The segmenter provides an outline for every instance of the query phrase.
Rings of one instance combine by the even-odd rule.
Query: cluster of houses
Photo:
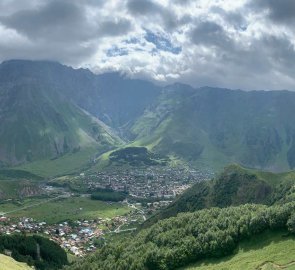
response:
[[[104,236],[105,233],[116,232],[116,228],[120,227],[127,222],[127,217],[120,216],[110,219],[104,219],[98,218],[94,220],[80,220],[58,223],[60,224],[48,224],[45,222],[39,222],[31,218],[24,217],[17,220],[15,219],[11,219],[5,216],[0,216],[0,235],[4,234],[8,235],[16,233],[36,234],[40,234],[48,237],[73,254],[81,257],[90,252],[92,252],[97,249],[94,244],[94,240]]]
[[[78,179],[85,184],[90,191],[97,188],[110,188],[117,191],[128,191],[131,196],[143,198],[163,198],[168,200],[173,198],[195,183],[201,181],[211,178],[213,174],[209,171],[204,172],[200,171],[171,168],[151,167],[147,169],[141,169],[137,168],[124,170],[98,172],[90,175],[81,174]]]

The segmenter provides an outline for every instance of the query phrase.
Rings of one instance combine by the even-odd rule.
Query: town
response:
[[[76,176],[57,178],[42,185],[40,189],[43,191],[38,195],[47,196],[42,203],[45,204],[56,200],[74,198],[80,197],[91,201],[90,194],[97,189],[110,189],[114,191],[125,191],[129,196],[119,203],[128,208],[129,212],[123,215],[118,215],[111,218],[104,218],[97,216],[91,219],[61,220],[60,222],[52,224],[42,220],[33,219],[29,216],[30,210],[27,217],[11,217],[6,213],[0,213],[0,234],[5,234],[7,235],[16,233],[29,234],[39,234],[49,238],[57,243],[71,254],[80,257],[92,252],[105,243],[106,236],[123,232],[127,232],[136,230],[138,225],[143,222],[156,211],[169,205],[173,199],[195,183],[211,178],[213,174],[209,171],[203,172],[195,170],[154,167],[150,167],[145,169],[135,168],[123,170],[104,171],[93,173],[81,173]],[[24,207],[27,209],[41,204],[39,203],[35,205]],[[17,208],[10,213],[17,211],[25,208]],[[112,202],[106,202],[107,204],[112,205]]]
[[[87,174],[82,173],[78,176],[71,178],[71,184],[73,188],[77,183],[77,189],[86,188],[87,192],[100,188],[108,188],[117,191],[124,191],[129,193],[129,196],[136,198],[145,198],[156,199],[160,198],[164,199],[171,199],[182,193],[185,190],[195,183],[212,178],[214,174],[209,170],[201,171],[183,168],[155,167],[149,167],[144,169],[138,168],[127,169],[125,170],[121,169],[109,171],[105,170],[105,171]]]

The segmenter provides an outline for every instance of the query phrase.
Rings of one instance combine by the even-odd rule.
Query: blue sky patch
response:
[[[148,30],[146,30],[145,40],[154,44],[158,50],[166,51],[170,52],[174,54],[179,54],[182,50],[183,49],[179,46],[174,46],[169,39],[166,38],[158,34],[156,34]]]
[[[117,46],[113,46],[113,47],[107,50],[106,54],[108,57],[112,57],[121,56],[128,55],[128,50],[125,48],[120,48]]]

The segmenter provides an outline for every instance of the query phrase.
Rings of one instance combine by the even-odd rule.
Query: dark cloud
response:
[[[223,9],[217,6],[213,6],[210,10],[210,12],[215,13],[220,15],[224,21],[237,30],[242,30],[244,31],[247,27],[247,23],[243,15],[244,11],[245,10],[233,11],[226,11]]]
[[[285,23],[289,23],[290,21],[294,22],[295,18],[295,1],[293,0],[265,0],[261,1],[253,0],[250,4],[250,8],[255,11],[259,11],[264,10],[268,11],[268,15],[271,20],[278,22]]]
[[[9,28],[12,28],[21,33],[33,39],[48,39],[68,42],[73,41],[85,41],[101,37],[102,36],[115,36],[125,34],[130,30],[131,26],[130,22],[126,19],[116,18],[113,20],[99,21],[99,19],[91,21],[87,18],[85,7],[76,1],[64,1],[56,0],[54,1],[49,1],[37,8],[19,11],[9,16],[4,16],[0,17],[0,22]],[[100,1],[96,2],[88,0],[85,3],[101,6]]]
[[[68,40],[82,40],[93,35],[93,30],[88,23],[83,9],[74,3],[72,3],[65,1],[50,1],[46,4],[41,6],[42,7],[32,9],[19,11],[9,16],[2,16],[0,20],[6,27],[14,29],[30,38],[37,39],[43,38],[47,39],[49,38],[61,40],[65,39]]]
[[[154,13],[157,13],[161,11],[161,6],[152,1],[148,0],[129,0],[127,3],[127,7],[131,14],[138,15],[146,15]]]
[[[99,26],[99,32],[101,36],[115,36],[122,35],[128,33],[131,29],[131,24],[129,20],[125,19],[119,19],[115,21],[106,21],[102,22]]]
[[[224,87],[259,88],[294,88],[295,80],[292,73],[295,63],[294,39],[295,33],[292,27],[295,21],[295,0],[243,0],[206,1],[178,0],[161,1],[153,0],[126,0],[122,1],[88,0],[2,0],[0,4],[0,60],[15,58],[30,59],[45,59],[59,61],[67,64],[95,66],[95,70],[114,67],[143,73],[150,78],[167,79],[169,83],[173,78],[199,86],[212,85]]]
[[[128,10],[132,15],[137,16],[150,16],[154,19],[152,20],[157,20],[157,18],[160,18],[160,22],[165,28],[166,29],[170,31],[175,29],[177,28],[184,23],[188,22],[187,21],[188,16],[185,15],[184,18],[178,18],[175,13],[172,12],[172,10],[157,3],[153,1],[149,0],[128,0],[126,5]]]
[[[223,49],[229,50],[233,48],[233,43],[232,41],[224,30],[223,27],[216,23],[211,21],[203,21],[205,22],[201,22],[195,27],[193,29],[189,34],[193,43],[198,45],[202,44],[203,45],[219,47]]]

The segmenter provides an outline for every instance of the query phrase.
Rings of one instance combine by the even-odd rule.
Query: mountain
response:
[[[63,95],[69,101],[103,121],[104,123],[113,128],[123,137],[128,137],[128,127],[144,112],[145,108],[155,100],[161,92],[159,87],[147,81],[141,80],[132,80],[121,74],[115,72],[97,75],[91,72],[87,69],[74,69],[70,67],[62,65],[56,62],[42,61],[12,60],[4,62],[0,65],[0,83],[37,83],[45,86],[51,90],[53,89]]]
[[[295,168],[295,120],[291,117],[295,112],[295,93],[286,91],[247,91],[222,89],[205,87],[196,89],[180,83],[165,87],[158,98],[135,123],[131,129],[139,145],[148,147],[153,151],[164,155],[168,154],[192,163],[199,167],[210,167],[214,169],[220,169],[230,163],[239,163],[246,166],[275,171],[282,171]]]
[[[97,150],[88,152],[87,161],[108,150],[118,147],[146,147],[150,153],[161,156],[167,156],[170,160],[188,163],[197,168],[210,168],[214,171],[218,171],[228,164],[235,163],[250,167],[278,172],[295,168],[295,121],[291,116],[295,114],[295,93],[288,91],[243,91],[205,87],[197,88],[178,83],[164,87],[160,87],[148,81],[131,79],[120,73],[108,73],[97,75],[86,69],[74,69],[55,62],[38,61],[12,60],[4,62],[0,65],[0,117],[1,121],[0,134],[0,160],[2,164],[14,165],[36,160],[57,158],[82,148],[94,145],[98,146]],[[39,168],[47,166],[39,164]],[[66,172],[62,169],[58,174]],[[51,168],[57,168],[56,163]],[[82,164],[77,164],[76,169]],[[86,157],[86,151],[82,156]]]
[[[120,143],[120,139],[103,123],[73,103],[69,102],[67,96],[63,94],[46,81],[43,82],[26,75],[27,68],[25,67],[21,77],[20,73],[15,73],[10,70],[10,63],[5,63],[0,66],[0,117],[1,121],[0,130],[0,162],[5,165],[15,165],[31,161],[48,158],[54,159],[64,155],[64,154],[78,152],[82,149],[89,147],[94,147],[98,152],[103,152],[112,148]]]
[[[206,208],[217,207],[223,207],[243,205],[248,203],[263,204],[269,205],[283,203],[293,200],[295,195],[294,184],[295,171],[279,174],[244,168],[237,165],[229,165],[220,174],[211,180],[197,183],[182,194],[166,208],[156,214],[146,221],[143,227],[147,227],[160,220],[174,216],[182,212],[192,212]]]

